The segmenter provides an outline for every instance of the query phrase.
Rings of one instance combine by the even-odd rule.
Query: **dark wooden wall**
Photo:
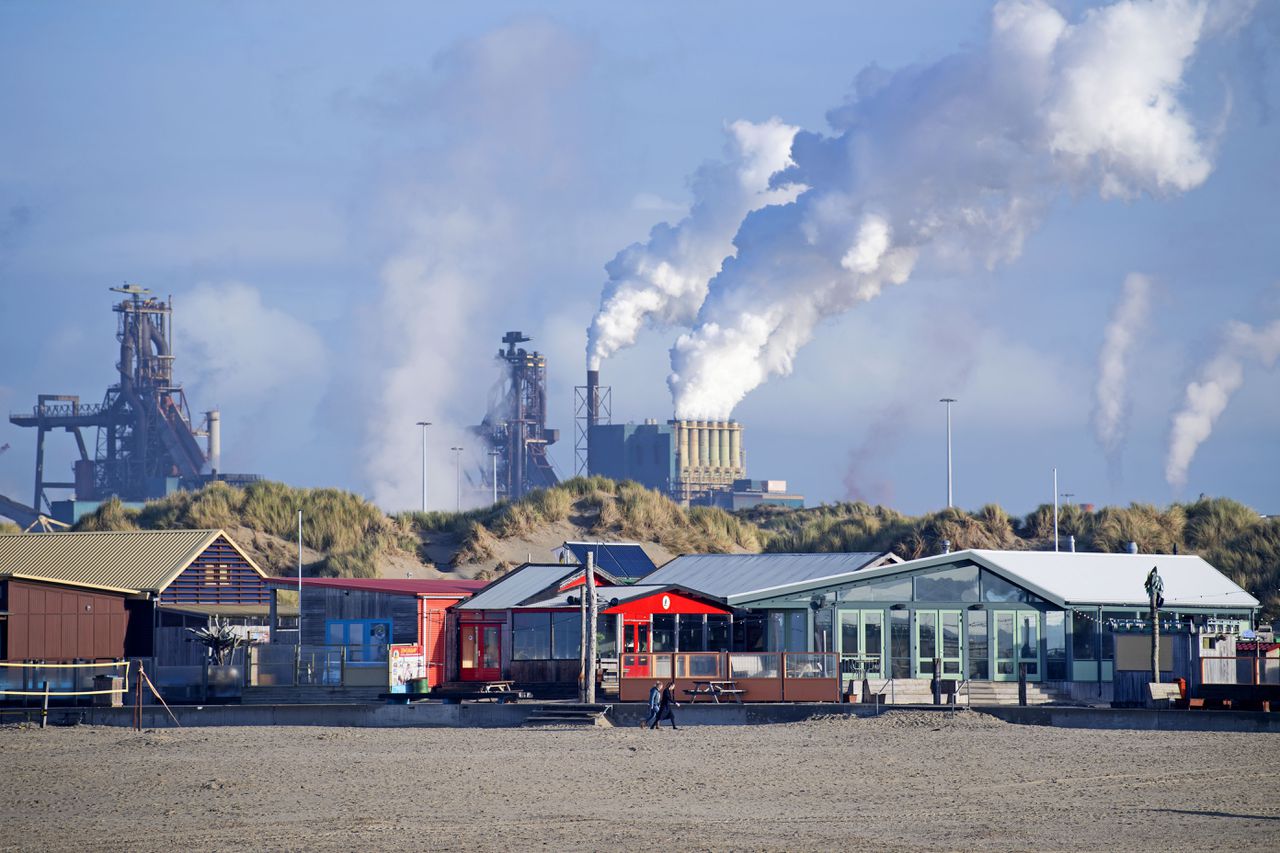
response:
[[[418,639],[418,609],[416,596],[365,591],[312,587],[304,587],[302,594],[302,642],[306,645],[322,645],[326,643],[325,625],[328,620],[351,620],[362,619],[389,620],[392,625],[392,643],[416,643]]]
[[[219,536],[172,582],[160,593],[160,604],[200,604],[267,605],[273,593],[263,579],[223,536]]]
[[[123,594],[84,590],[10,579],[4,581],[9,618],[0,624],[7,627],[5,650],[7,660],[69,661],[79,659],[119,659],[125,656],[125,637],[130,623]]]

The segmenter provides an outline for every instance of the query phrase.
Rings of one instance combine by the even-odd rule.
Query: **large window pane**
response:
[[[933,612],[920,612],[916,614],[917,621],[919,669],[922,673],[932,673],[934,669],[934,660],[937,655],[936,627],[937,614]]]
[[[574,612],[551,613],[552,643],[552,657],[556,659],[576,659],[580,657],[581,633],[582,626],[579,613]]]
[[[550,658],[551,646],[550,613],[515,613],[513,617],[512,640],[512,660],[541,660]]]
[[[942,657],[956,659],[960,657],[960,613],[949,612],[942,614]]]
[[[864,631],[864,655],[870,657],[880,657],[883,649],[882,644],[883,611],[863,611]]]
[[[968,653],[968,677],[972,679],[986,680],[990,678],[989,662],[988,613],[984,611],[967,611]]]
[[[1073,610],[1072,621],[1072,651],[1073,659],[1077,661],[1094,661],[1098,659],[1098,636],[1097,625],[1095,621],[1097,611],[1083,611]]]
[[[732,628],[733,652],[764,652],[768,646],[767,641],[767,616],[753,612],[733,622]]]
[[[1064,611],[1048,611],[1044,614],[1045,622],[1046,666],[1046,677],[1050,680],[1066,680],[1067,676],[1066,660],[1065,615]]]
[[[833,610],[824,608],[815,612],[813,618],[813,641],[812,650],[816,652],[834,652],[833,619]]]
[[[1021,588],[984,569],[981,573],[982,600],[988,602],[1035,602],[1039,599]]]
[[[652,618],[652,652],[670,652],[675,650],[676,633],[675,614],[655,614]]]
[[[731,617],[727,615],[709,614],[706,618],[707,641],[706,645],[707,651],[729,651],[730,644]]]
[[[965,566],[914,577],[914,600],[920,602],[975,602],[979,600],[979,569],[975,566]]]
[[[859,611],[840,611],[841,647],[842,653],[848,655],[855,655],[860,653],[860,634]]]
[[[903,578],[882,581],[853,587],[840,593],[840,599],[849,601],[906,602],[910,601],[912,596],[912,583],[910,578]]]
[[[617,656],[617,615],[609,614],[598,614],[597,621],[597,651],[600,658],[613,658]]]
[[[769,621],[768,628],[768,652],[784,651],[786,647],[785,621],[786,611],[769,611],[768,616]]]
[[[695,614],[683,614],[678,617],[679,650],[683,652],[697,652],[706,651],[703,616]]]
[[[899,611],[890,611],[891,674],[893,678],[911,678],[911,627],[909,611],[901,610]]]
[[[807,636],[808,620],[806,611],[797,610],[787,612],[786,616],[787,622],[787,636],[785,650],[791,652],[801,652],[808,651],[807,644]]]

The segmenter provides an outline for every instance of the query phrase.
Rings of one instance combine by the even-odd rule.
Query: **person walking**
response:
[[[656,729],[662,720],[670,720],[672,730],[677,729],[673,709],[680,706],[674,695],[674,681],[670,681],[661,691],[657,716],[649,728]]]
[[[648,700],[648,708],[646,717],[639,726],[643,729],[649,726],[656,721],[659,711],[662,692],[662,686],[660,681],[655,681],[649,693]]]

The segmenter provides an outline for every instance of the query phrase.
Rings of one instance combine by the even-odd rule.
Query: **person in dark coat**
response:
[[[657,719],[661,702],[662,686],[660,681],[655,681],[649,693],[648,702],[648,709],[646,717],[640,725],[642,729],[651,726]]]
[[[672,730],[677,729],[673,709],[680,706],[674,696],[674,681],[670,681],[663,689],[660,696],[658,711],[657,715],[650,727],[652,729],[656,729],[662,720],[670,720]]]

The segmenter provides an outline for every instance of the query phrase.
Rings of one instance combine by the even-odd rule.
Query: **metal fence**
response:
[[[373,646],[267,644],[253,647],[250,651],[247,685],[252,686],[371,686],[389,683],[388,664],[388,647],[384,645]]]

